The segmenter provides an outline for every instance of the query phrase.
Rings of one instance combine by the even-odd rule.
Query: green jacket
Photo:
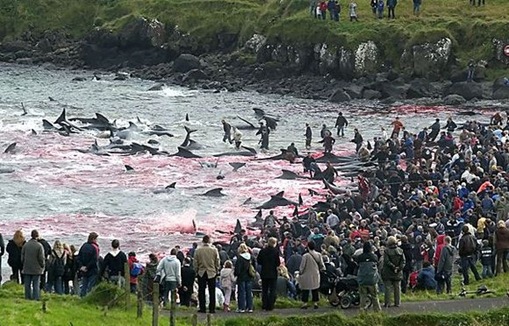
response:
[[[403,252],[403,250],[395,245],[391,245],[384,250],[382,270],[381,276],[383,281],[395,281],[402,280],[403,276],[403,268],[406,262]]]
[[[378,260],[376,255],[372,253],[363,253],[355,258],[358,264],[357,280],[360,285],[369,286],[373,286],[377,284],[379,278],[377,264],[378,266]]]

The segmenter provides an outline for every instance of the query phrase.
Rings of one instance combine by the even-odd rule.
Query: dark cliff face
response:
[[[440,104],[444,96],[454,103],[485,98],[509,99],[509,92],[502,81],[496,81],[487,91],[486,86],[475,82],[484,82],[486,61],[475,64],[474,84],[465,83],[467,73],[465,67],[457,67],[453,41],[445,36],[434,42],[415,44],[403,49],[397,60],[388,58],[385,53],[395,53],[389,44],[366,41],[352,47],[339,44],[285,44],[256,33],[246,42],[240,45],[238,34],[227,32],[217,34],[215,39],[202,45],[190,35],[181,31],[175,26],[167,26],[156,20],[138,18],[129,22],[117,32],[97,28],[78,41],[60,32],[47,32],[37,37],[27,33],[16,41],[0,44],[0,61],[34,64],[48,62],[67,67],[111,70],[130,69],[135,76],[150,79],[165,79],[175,83],[206,88],[236,90],[247,87],[265,92],[295,95],[301,97],[324,99],[337,102],[359,99],[381,100],[387,103],[398,100],[421,98],[432,98]],[[509,58],[501,54],[507,41],[494,40],[491,64],[509,65]],[[436,81],[443,82],[441,86],[432,85]]]

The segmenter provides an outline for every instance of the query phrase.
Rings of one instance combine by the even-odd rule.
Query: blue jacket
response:
[[[84,266],[88,270],[82,274],[85,276],[91,276],[98,273],[98,257],[99,259],[98,251],[98,247],[90,242],[85,242],[80,249],[78,256],[78,263],[80,268]]]
[[[397,0],[387,0],[387,6],[390,7],[395,7],[397,4]]]
[[[429,267],[422,268],[417,277],[418,286],[427,289],[436,289],[437,285],[437,283],[435,279],[435,272],[433,267],[429,265]]]

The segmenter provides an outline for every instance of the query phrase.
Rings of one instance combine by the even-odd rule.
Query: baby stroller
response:
[[[359,306],[360,302],[360,298],[359,287],[356,277],[336,277],[334,285],[328,297],[329,302],[332,306],[336,307],[339,305],[343,309],[347,309],[352,306]],[[368,308],[372,305],[372,300],[369,296],[369,300],[365,307]]]

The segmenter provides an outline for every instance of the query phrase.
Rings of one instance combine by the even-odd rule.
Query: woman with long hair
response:
[[[253,262],[248,248],[246,244],[243,243],[239,246],[237,260],[235,264],[235,268],[234,273],[237,279],[238,293],[238,307],[237,312],[243,313],[246,312],[253,312],[253,302],[252,285],[255,275],[253,275],[254,269]]]
[[[48,266],[48,277],[46,290],[51,293],[54,289],[55,294],[64,294],[64,285],[63,278],[65,274],[65,266],[66,268],[68,254],[64,249],[64,247],[60,240],[56,240],[54,243],[53,248],[49,257]]]
[[[9,241],[7,245],[6,250],[9,255],[8,259],[8,263],[12,270],[11,280],[15,281],[18,283],[23,283],[23,276],[21,272],[23,268],[21,257],[21,252],[22,248],[26,241],[22,231],[20,230],[16,230],[13,236],[13,239]]]

